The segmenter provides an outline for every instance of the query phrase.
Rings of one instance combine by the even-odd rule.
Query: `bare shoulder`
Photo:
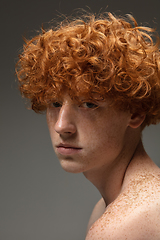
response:
[[[104,214],[106,206],[105,207],[105,203],[102,197],[97,203],[94,208],[90,217],[89,222],[87,228],[87,233],[88,231],[93,224]]]
[[[125,190],[119,195],[117,199],[108,206],[105,211],[99,218],[98,220],[93,223],[89,230],[87,235],[86,240],[98,239],[115,240],[123,240],[121,239],[130,240],[160,240],[160,176],[155,176],[151,174],[138,176],[138,177],[131,181]]]

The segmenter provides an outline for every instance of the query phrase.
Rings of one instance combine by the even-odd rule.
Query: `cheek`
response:
[[[88,143],[90,148],[94,151],[94,150],[98,148],[100,152],[102,150],[104,151],[108,149],[115,149],[117,150],[122,147],[125,137],[125,133],[126,129],[125,124],[124,125],[122,121],[121,123],[118,121],[108,120],[108,122],[106,118],[106,121],[97,121],[92,124],[86,124],[86,126],[82,128],[86,130],[83,131],[84,134],[83,135],[82,142]]]
[[[93,152],[98,151],[96,150],[104,149],[106,145],[108,145],[110,141],[110,135],[109,131],[105,125],[99,124],[97,123],[99,122],[91,122],[87,123],[84,121],[82,121],[81,127],[79,130],[79,136],[80,141],[85,147]]]
[[[46,116],[48,127],[52,127],[53,126],[54,127],[58,118],[59,110],[58,109],[54,109],[54,111],[51,107],[47,109]]]
[[[51,133],[51,129],[52,123],[51,118],[52,120],[50,112],[47,110],[46,117],[48,128],[50,133]]]
[[[54,128],[56,121],[56,119],[55,114],[51,113],[53,112],[47,109],[46,118],[49,131],[51,138],[52,142],[55,134],[55,132]]]

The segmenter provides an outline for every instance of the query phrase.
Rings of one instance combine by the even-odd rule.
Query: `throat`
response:
[[[115,200],[120,193],[121,191],[122,185],[124,178],[124,170],[123,172],[119,169],[109,168],[111,169],[103,169],[103,171],[97,171],[88,173],[83,173],[86,178],[97,188],[101,195],[104,200],[105,203],[104,208],[104,212],[105,210],[105,209],[109,204]]]
[[[103,198],[105,202],[106,207],[115,200],[118,196],[123,190],[129,180],[128,176],[130,175],[130,170],[134,164],[135,161],[141,152],[143,152],[143,146],[141,141],[133,148],[128,149],[128,154],[122,155],[124,156],[120,159],[115,160],[110,166],[102,167],[104,168],[88,171],[83,173],[86,178],[97,188]]]

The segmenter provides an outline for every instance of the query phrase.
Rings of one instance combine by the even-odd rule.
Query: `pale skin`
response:
[[[61,100],[50,105],[47,110],[47,121],[54,150],[58,157],[61,165],[63,169],[69,172],[77,173],[82,172],[87,179],[92,182],[102,195],[102,199],[96,204],[89,221],[86,236],[86,240],[95,240],[99,239],[112,240],[160,240],[160,173],[159,169],[148,156],[143,147],[141,139],[141,125],[145,119],[145,115],[132,114],[128,112],[123,112],[114,108],[109,105],[109,100],[102,102],[88,102],[87,99],[83,99],[83,104],[79,105],[75,102],[66,94]]]

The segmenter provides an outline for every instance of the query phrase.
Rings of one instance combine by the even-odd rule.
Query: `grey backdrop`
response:
[[[37,115],[33,112],[26,109],[17,88],[14,73],[14,67],[19,51],[22,46],[22,36],[33,36],[35,30],[40,29],[42,23],[47,22],[56,17],[58,13],[70,15],[75,8],[83,8],[87,9],[88,5],[93,12],[99,12],[100,9],[110,11],[119,14],[133,13],[138,22],[147,24],[160,30],[160,0],[138,0],[130,1],[110,0],[106,1],[102,0],[30,0],[1,0],[0,5],[0,110],[0,137],[1,135],[0,144],[1,149],[0,156],[0,240],[84,240],[87,222],[93,207],[100,197],[98,192],[91,183],[86,180],[82,174],[72,174],[64,172],[61,168],[53,152],[47,127],[44,115]],[[160,125],[147,128],[144,132],[143,136],[144,144],[149,154],[160,167]]]

